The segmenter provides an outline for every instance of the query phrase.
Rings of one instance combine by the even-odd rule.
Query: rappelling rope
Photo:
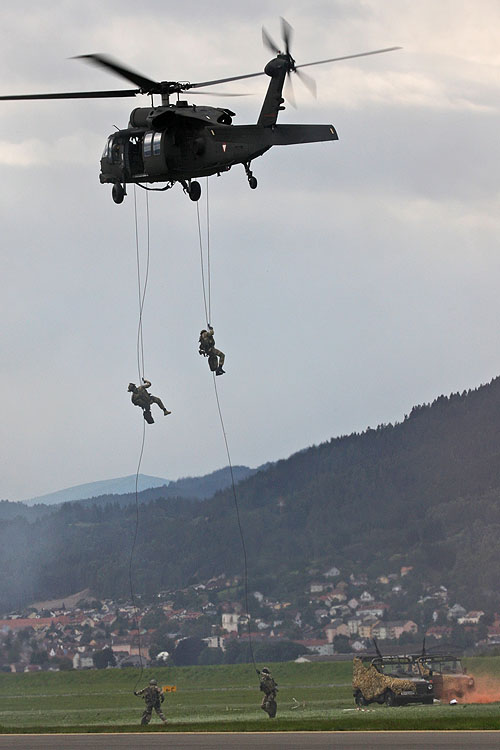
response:
[[[206,181],[206,212],[207,234],[207,267],[208,289],[208,310],[209,320],[211,320],[211,267],[210,244],[210,221],[209,198],[209,179],[207,176]]]
[[[140,626],[137,613],[137,608],[133,584],[133,577],[132,573],[134,554],[138,535],[139,525],[138,479],[144,450],[145,442],[145,428],[146,424],[143,420],[143,430],[141,446],[136,475],[135,484],[135,510],[136,512],[134,536],[130,554],[129,565],[129,582],[131,599],[134,615],[133,615],[137,632],[137,636],[140,666],[140,672],[134,686],[134,693],[139,682],[142,678],[144,667],[142,655],[142,651],[140,631]]]
[[[241,521],[233,469],[227,437],[218,393],[216,377],[212,372],[215,395],[228,461],[230,472],[233,498],[243,554],[244,566],[244,588],[245,608],[247,621],[248,641],[250,653],[253,665],[258,672],[254,656],[250,624],[249,602],[248,591],[248,563],[246,547]]]
[[[143,332],[143,311],[149,275],[150,259],[150,231],[149,200],[148,193],[146,193],[146,225],[147,229],[146,242],[146,267],[143,288],[141,284],[140,248],[138,224],[137,195],[135,184],[134,185],[134,206],[135,228],[136,256],[138,291],[139,314],[137,334],[137,361],[139,380],[144,379],[145,366]]]
[[[210,320],[209,315],[209,311],[207,303],[206,285],[205,278],[205,274],[203,254],[203,246],[200,215],[199,205],[196,201],[197,222],[200,256],[201,278],[202,284],[203,298],[205,317],[206,322],[208,327]]]
[[[245,610],[247,622],[248,642],[251,659],[254,667],[258,673],[254,656],[252,639],[251,634],[248,589],[248,560],[244,535],[241,520],[233,468],[228,441],[219,398],[215,373],[212,373],[215,396],[230,472],[232,491],[243,555],[244,567],[244,590]],[[209,210],[208,183],[208,177],[206,183],[206,196],[207,250],[207,282],[205,278],[202,235],[198,202],[196,202],[198,231],[200,254],[201,275],[205,315],[208,325],[211,318],[211,280],[210,257],[210,233]],[[208,288],[208,307],[207,304],[207,297],[206,288]]]
[[[136,255],[139,314],[136,343],[136,350],[139,381],[144,378],[144,362],[143,317],[144,306],[149,275],[150,259],[150,229],[149,198],[146,192],[146,267],[143,286],[141,282],[140,246],[139,238],[137,201],[136,188],[134,184],[134,208]],[[143,421],[142,439],[135,480],[135,527],[129,562],[129,582],[131,599],[136,627],[140,666],[140,672],[134,686],[134,693],[143,673],[144,669],[140,631],[140,625],[137,612],[138,610],[134,591],[132,569],[139,528],[139,511],[138,488],[139,477],[145,444],[145,421]]]

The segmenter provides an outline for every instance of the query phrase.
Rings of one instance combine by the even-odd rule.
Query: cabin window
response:
[[[152,149],[153,133],[148,131],[144,136],[143,149],[144,158],[151,157],[152,153]]]
[[[161,153],[161,145],[162,133],[160,132],[156,132],[153,137],[153,155],[158,157]]]
[[[113,140],[111,144],[110,143],[111,149],[111,160],[113,164],[119,164],[122,160],[122,143]]]

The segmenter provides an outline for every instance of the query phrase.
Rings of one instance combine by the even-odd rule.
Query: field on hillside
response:
[[[0,674],[0,732],[52,730],[116,731],[138,729],[144,702],[133,694],[134,688],[144,686],[153,675],[161,685],[176,685],[176,692],[167,692],[163,706],[169,722],[167,730],[203,730],[334,729],[364,729],[455,728],[500,729],[500,703],[457,705],[412,706],[397,708],[373,705],[364,710],[355,710],[351,691],[351,662],[308,664],[283,663],[270,666],[279,685],[278,718],[272,722],[259,708],[262,694],[258,691],[258,679],[252,667],[247,665],[168,668],[140,671],[136,669],[24,674],[20,675]],[[498,686],[498,694],[490,697],[500,699],[500,658],[467,659],[470,674],[488,675],[488,684]],[[166,730],[154,713],[150,730]]]

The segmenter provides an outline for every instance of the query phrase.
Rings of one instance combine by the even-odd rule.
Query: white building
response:
[[[236,613],[222,613],[222,629],[229,633],[233,632],[237,633],[240,616]]]

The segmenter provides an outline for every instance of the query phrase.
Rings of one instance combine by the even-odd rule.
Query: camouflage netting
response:
[[[410,692],[416,695],[416,686],[414,682],[402,678],[398,678],[382,674],[377,670],[373,664],[365,667],[361,659],[355,657],[353,660],[353,677],[352,681],[353,691],[360,690],[364,698],[370,701],[380,698],[388,688],[396,695],[400,695],[404,692]]]

